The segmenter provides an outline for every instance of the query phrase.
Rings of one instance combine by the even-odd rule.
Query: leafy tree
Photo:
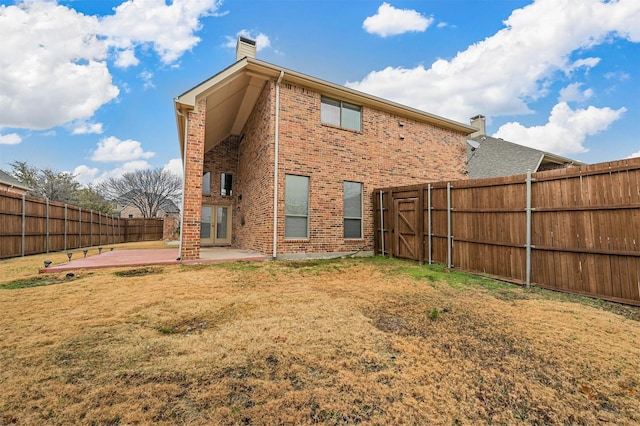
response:
[[[57,172],[50,168],[40,169],[30,166],[25,162],[16,161],[10,164],[13,170],[14,176],[22,183],[32,188],[27,194],[69,204],[77,204],[77,193],[80,188],[80,184],[74,180],[74,175],[67,172]]]
[[[124,206],[131,204],[139,209],[143,217],[155,217],[164,204],[170,201],[177,204],[181,195],[182,183],[181,178],[161,168],[146,170],[141,170],[125,173],[121,177],[111,178],[99,186],[99,191],[110,199],[115,201]]]
[[[16,161],[10,164],[13,170],[13,174],[16,179],[32,189],[27,193],[30,195],[64,203],[76,205],[83,208],[90,209],[110,214],[113,213],[113,206],[94,188],[90,186],[84,188],[75,180],[75,176],[67,172],[58,172],[50,168],[41,169],[28,165],[26,162]]]

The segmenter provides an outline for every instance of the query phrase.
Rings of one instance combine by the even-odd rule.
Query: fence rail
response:
[[[0,259],[21,256],[79,248],[128,242],[159,240],[163,238],[163,219],[143,218],[127,219],[40,198],[20,195],[0,190]]]
[[[376,190],[373,199],[375,211],[375,245],[377,253],[426,262],[442,263],[457,269],[483,273],[513,282],[586,295],[640,306],[640,158],[620,161],[502,178],[434,183]]]

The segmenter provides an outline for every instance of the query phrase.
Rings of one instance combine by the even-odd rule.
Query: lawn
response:
[[[640,422],[640,309],[537,289],[529,290],[432,266],[381,258],[299,262],[270,262],[96,270],[51,276],[36,276],[45,255],[0,262],[0,424],[314,424],[599,424],[634,425]]]

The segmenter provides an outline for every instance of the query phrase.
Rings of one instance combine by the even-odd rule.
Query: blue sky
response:
[[[486,115],[488,134],[590,163],[640,156],[640,141],[637,126],[640,121],[640,0],[543,0],[326,1],[183,0],[73,0],[0,1],[0,166],[7,171],[13,160],[74,173],[82,184],[93,183],[136,169],[163,167],[181,174],[172,99],[233,63],[238,33],[257,39],[259,59],[466,123],[475,114]]]

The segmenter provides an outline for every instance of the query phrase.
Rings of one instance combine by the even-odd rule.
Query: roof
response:
[[[0,183],[4,184],[11,187],[14,187],[28,191],[32,189],[23,184],[14,177],[11,175],[1,170],[0,171]]]
[[[205,127],[205,152],[231,135],[239,136],[255,105],[266,82],[270,80],[277,80],[308,88],[329,96],[337,97],[342,100],[388,112],[407,118],[463,133],[468,135],[476,131],[474,127],[380,98],[368,94],[284,68],[251,57],[244,57],[222,71],[178,96],[174,101],[181,152],[184,148],[186,113],[195,109],[199,100],[207,98],[207,116],[215,117],[215,120],[207,120]]]
[[[469,178],[473,179],[508,176],[522,174],[529,171],[536,172],[542,163],[553,163],[563,165],[585,165],[582,162],[539,150],[496,138],[481,135],[468,139],[468,162]]]

